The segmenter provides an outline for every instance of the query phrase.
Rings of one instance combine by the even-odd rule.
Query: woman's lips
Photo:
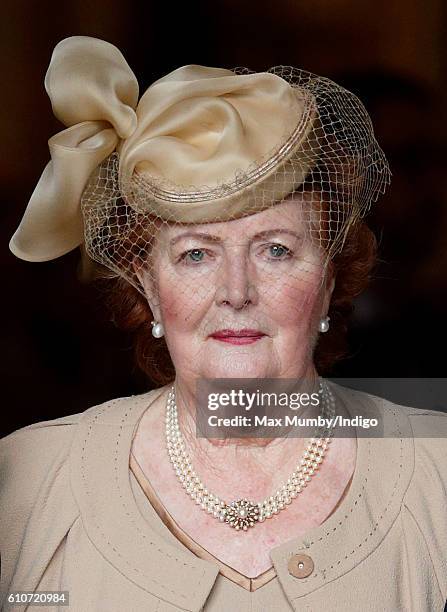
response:
[[[225,329],[214,333],[209,336],[219,341],[233,344],[238,345],[250,344],[256,342],[266,335],[265,334],[256,330],[249,329],[237,330],[229,330]]]

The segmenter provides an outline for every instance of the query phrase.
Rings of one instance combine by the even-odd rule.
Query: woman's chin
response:
[[[272,368],[272,359],[255,358],[253,355],[245,354],[238,355],[234,353],[230,356],[222,356],[220,359],[210,358],[203,369],[206,373],[203,377],[210,378],[270,378],[275,377],[275,373]]]
[[[240,378],[247,379],[270,378],[274,378],[273,374],[269,372],[258,370],[260,369],[240,368],[235,368],[231,369],[221,369],[217,370],[209,371],[204,375],[204,378],[211,379],[220,379],[218,378],[227,379],[236,379]]]

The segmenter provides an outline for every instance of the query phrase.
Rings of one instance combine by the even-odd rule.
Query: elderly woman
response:
[[[443,437],[447,434],[446,414],[399,406],[377,397],[347,389],[320,377],[344,350],[345,319],[354,296],[363,289],[374,261],[375,240],[361,218],[389,181],[389,168],[372,132],[370,120],[358,98],[331,81],[297,69],[280,67],[261,73],[187,65],[154,82],[138,101],[138,82],[120,52],[109,43],[88,37],[72,37],[57,44],[44,82],[55,114],[68,127],[49,141],[51,158],[9,245],[14,255],[29,261],[46,261],[81,246],[83,277],[107,277],[114,320],[136,332],[136,359],[158,388],[136,396],[116,399],[76,414],[27,426],[1,440],[1,597],[4,608],[25,604],[18,591],[38,592],[47,607],[67,604],[71,610],[237,611],[338,610],[442,610],[447,596],[447,463]],[[215,436],[198,435],[201,383],[218,390],[242,380],[310,390],[319,401],[299,407],[299,416],[328,416],[327,425],[306,438],[287,428],[276,436],[261,428],[233,435],[221,424]],[[367,437],[357,426],[345,435],[333,416],[376,418],[381,433]]]

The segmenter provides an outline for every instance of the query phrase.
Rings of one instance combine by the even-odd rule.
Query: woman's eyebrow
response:
[[[194,231],[182,233],[174,237],[170,240],[170,245],[172,246],[182,239],[188,237],[201,238],[208,241],[213,242],[220,242],[222,238],[207,233]]]
[[[186,232],[173,237],[170,241],[170,245],[172,246],[177,243],[180,239],[191,237],[200,238],[207,241],[212,242],[222,242],[222,238],[208,233],[202,232]],[[252,236],[252,239],[256,240],[259,239],[267,238],[272,235],[283,233],[294,236],[296,238],[301,238],[301,235],[291,230],[284,228],[277,228],[273,229],[270,229],[259,232]]]
[[[302,237],[301,235],[292,230],[285,228],[274,228],[276,229],[271,229],[259,232],[252,237],[254,239],[267,238],[271,236],[272,235],[278,235],[276,234],[284,233],[292,236],[298,238],[298,239]]]

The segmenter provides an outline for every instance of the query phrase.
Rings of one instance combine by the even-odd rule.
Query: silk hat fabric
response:
[[[56,44],[44,82],[55,115],[67,127],[49,140],[50,157],[9,246],[14,255],[28,261],[48,261],[81,246],[81,252],[124,277],[140,289],[133,271],[133,257],[149,248],[154,221],[169,223],[203,223],[229,220],[263,210],[304,189],[315,203],[312,213],[314,235],[322,242],[319,223],[325,222],[325,248],[333,252],[342,245],[348,227],[365,213],[389,183],[390,173],[386,159],[376,141],[367,112],[356,96],[332,81],[297,68],[278,66],[261,73],[244,68],[226,69],[193,64],[182,66],[153,82],[140,97],[137,79],[120,51],[112,44],[92,37],[73,36]]]

